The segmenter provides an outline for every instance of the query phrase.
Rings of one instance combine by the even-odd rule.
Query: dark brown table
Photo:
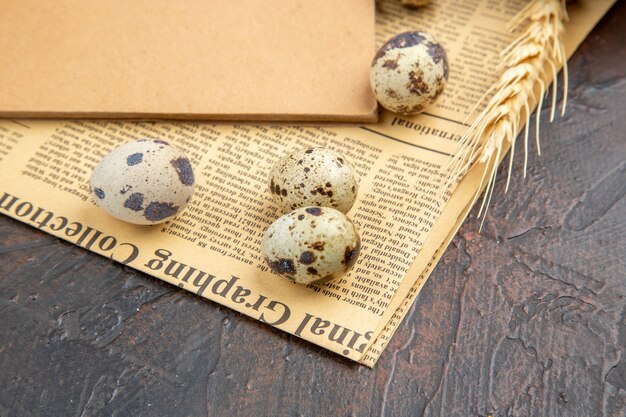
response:
[[[626,415],[626,23],[626,2],[621,1],[609,12],[570,61],[571,87],[568,113],[556,125],[543,125],[542,156],[531,155],[528,178],[516,174],[511,192],[504,194],[504,168],[483,232],[479,235],[475,209],[452,243],[374,370],[367,369],[232,311],[42,233],[0,215],[0,416],[231,416],[517,416],[622,417]],[[521,151],[515,163],[521,167]]]

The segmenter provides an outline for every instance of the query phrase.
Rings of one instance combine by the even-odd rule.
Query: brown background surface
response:
[[[476,209],[462,227],[373,371],[253,320],[2,216],[0,220],[0,416],[186,416],[190,415],[299,416],[626,416],[626,147],[626,2],[621,1],[608,13],[570,61],[570,99],[568,113],[554,125],[543,125],[542,156],[531,155],[528,178],[515,175],[512,191],[504,195],[504,174],[500,178],[483,234],[477,234]],[[517,167],[523,162],[518,151]]]

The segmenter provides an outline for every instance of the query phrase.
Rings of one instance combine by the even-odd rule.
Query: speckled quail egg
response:
[[[270,191],[283,212],[306,206],[315,206],[332,207],[344,213],[348,212],[354,203],[358,189],[357,175],[354,169],[343,155],[333,150],[325,148],[312,148],[294,152],[279,160],[272,169],[269,176],[269,185]]]
[[[326,207],[312,207],[299,208],[277,219],[267,230],[262,241],[262,252],[267,264],[274,272],[295,282],[304,284],[321,283],[340,277],[350,270],[356,262],[360,252],[361,246],[360,237],[356,228],[350,220],[340,211]]]
[[[161,140],[150,140],[146,139],[123,144],[106,155],[95,168],[90,178],[90,187],[95,203],[113,216],[126,222],[145,225],[161,223],[171,218],[184,209],[191,197],[194,187],[194,175],[191,163],[182,151]]]
[[[379,49],[373,60],[370,73],[370,82],[375,95],[381,105],[392,112],[408,115],[419,114],[442,93],[448,78],[448,61],[446,53],[442,45],[431,35],[425,32],[406,32],[393,37]]]

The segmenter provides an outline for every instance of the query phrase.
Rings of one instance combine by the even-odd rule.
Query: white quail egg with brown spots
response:
[[[320,284],[339,277],[348,272],[357,261],[361,247],[360,237],[354,224],[340,211],[326,207],[302,207],[284,215],[275,221],[267,230],[262,241],[262,252],[265,260],[272,271],[297,283],[306,284]]]
[[[96,204],[113,216],[126,222],[143,225],[157,224],[172,218],[186,207],[194,190],[194,175],[191,163],[182,151],[164,141],[146,139],[123,144],[106,155],[95,168],[90,178],[90,189]]]
[[[448,76],[448,61],[446,53],[443,47],[432,35],[425,32],[406,32],[393,37],[379,49],[372,63],[370,74],[370,82],[375,95],[380,104],[387,109],[393,112],[406,115],[414,115],[423,111],[443,92]]]
[[[333,150],[325,148],[312,148],[294,152],[279,160],[272,169],[269,176],[269,187],[274,199],[279,205],[283,213],[298,208],[308,206],[315,206],[332,207],[344,213],[348,212],[354,203],[358,189],[357,175],[354,169],[345,156]]]

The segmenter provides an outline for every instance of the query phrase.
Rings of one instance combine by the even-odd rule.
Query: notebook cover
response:
[[[374,50],[374,0],[187,0],[183,1],[131,0],[0,0],[0,117],[70,118],[173,119],[213,120],[370,122],[376,119],[376,103],[369,86],[369,69]]]

